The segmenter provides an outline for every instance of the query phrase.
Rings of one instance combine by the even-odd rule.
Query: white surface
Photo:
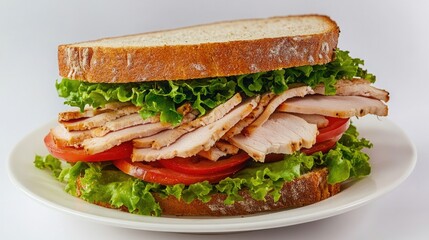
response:
[[[361,180],[348,183],[339,194],[324,201],[304,207],[284,211],[240,217],[197,218],[169,217],[153,217],[139,216],[100,207],[96,205],[90,204],[69,195],[64,190],[64,185],[58,183],[49,172],[38,170],[30,160],[34,157],[33,152],[47,155],[47,150],[41,140],[51,128],[58,124],[55,120],[32,132],[19,142],[12,152],[9,162],[9,173],[13,182],[27,194],[34,199],[55,209],[93,221],[119,227],[165,232],[204,233],[236,232],[283,227],[313,221],[340,214],[356,208],[392,190],[405,180],[414,168],[417,156],[415,148],[408,138],[399,127],[386,119],[380,120],[371,116],[354,122],[360,130],[361,136],[371,140],[375,146],[367,152],[372,156],[372,171],[371,175]],[[389,149],[398,149],[395,153]]]
[[[1,204],[0,239],[187,239],[280,239],[290,238],[299,239],[428,239],[429,235],[429,191],[427,185],[427,172],[429,168],[428,127],[429,110],[427,96],[429,81],[427,72],[429,65],[429,45],[428,16],[429,4],[426,0],[406,1],[373,1],[369,0],[351,1],[278,1],[274,0],[254,1],[198,1],[111,1],[81,1],[62,3],[58,1],[2,1],[0,6],[0,101],[2,109],[0,127],[0,158],[3,162],[0,171]],[[341,26],[340,47],[350,50],[353,56],[364,58],[366,67],[378,77],[377,86],[388,89],[391,93],[389,118],[403,129],[417,146],[418,158],[417,167],[407,180],[391,192],[364,206],[341,215],[314,222],[269,230],[232,234],[206,236],[183,234],[161,233],[112,227],[84,220],[47,207],[30,198],[12,184],[7,175],[6,163],[13,146],[28,133],[52,119],[63,108],[62,100],[57,97],[53,84],[58,77],[56,54],[56,46],[60,44],[117,35],[162,29],[213,21],[249,17],[261,17],[299,13],[316,13],[330,14]]]

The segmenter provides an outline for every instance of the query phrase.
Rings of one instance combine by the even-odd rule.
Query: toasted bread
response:
[[[264,19],[254,19],[223,22],[178,29],[103,39],[73,44],[62,45],[58,46],[58,56],[60,76],[90,82],[101,82],[116,83],[137,82],[161,80],[180,80],[237,75],[307,65],[325,64],[332,61],[339,34],[339,28],[336,23],[327,16],[313,15],[300,15],[297,16],[276,17]]]

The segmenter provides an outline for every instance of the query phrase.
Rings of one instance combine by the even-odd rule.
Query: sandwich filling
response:
[[[35,157],[35,167],[50,169],[58,180],[64,182],[66,191],[91,203],[106,203],[115,208],[124,208],[130,212],[145,215],[161,215],[162,209],[154,198],[173,196],[188,203],[196,199],[207,203],[213,194],[225,194],[224,204],[229,205],[241,200],[240,190],[247,190],[253,199],[262,200],[269,196],[278,202],[282,185],[318,168],[328,168],[328,184],[340,183],[352,178],[359,178],[370,174],[369,156],[361,150],[373,146],[368,140],[360,138],[356,129],[351,123],[350,118],[372,114],[386,117],[388,110],[385,104],[389,99],[388,92],[371,86],[375,81],[375,76],[362,69],[363,61],[349,56],[347,51],[336,50],[334,61],[323,65],[303,66],[244,75],[191,80],[159,81],[136,83],[92,83],[64,78],[55,84],[59,95],[66,99],[65,103],[80,109],[59,113],[59,125],[53,128],[45,138],[45,144],[52,155]]]

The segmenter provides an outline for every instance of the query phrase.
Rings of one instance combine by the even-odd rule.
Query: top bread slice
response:
[[[338,42],[339,28],[335,22],[327,16],[317,15],[298,15],[261,19],[254,19],[230,21],[170,30],[103,39],[73,44],[62,45],[58,46],[58,55],[60,76],[90,82],[120,83],[165,80],[180,80],[238,75],[306,65],[324,64],[332,61],[333,55]]]

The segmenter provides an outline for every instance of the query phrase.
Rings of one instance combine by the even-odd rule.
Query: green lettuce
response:
[[[206,202],[210,201],[212,193],[226,194],[225,204],[231,204],[242,199],[239,190],[248,189],[251,197],[257,200],[264,200],[269,194],[276,202],[281,198],[280,191],[285,181],[290,181],[316,168],[327,167],[329,172],[328,177],[328,183],[332,184],[363,177],[369,174],[371,170],[368,155],[364,153],[362,149],[372,147],[371,143],[367,140],[359,137],[355,127],[351,125],[341,138],[334,148],[325,154],[318,152],[308,156],[299,152],[285,156],[283,160],[270,163],[261,163],[251,162],[249,166],[240,171],[233,176],[225,179],[216,184],[211,184],[206,181],[187,186],[180,184],[169,186],[145,182],[125,174],[114,167],[109,163],[90,163],[78,162],[63,168],[60,160],[49,155],[45,157],[36,156],[34,163],[37,168],[50,170],[57,179],[65,184],[65,191],[92,203],[104,202],[118,208],[126,207],[131,213],[158,216],[162,213],[159,205],[156,201],[153,194],[163,197],[171,196],[189,203],[196,199]],[[81,190],[77,192],[78,182]]]
[[[62,170],[61,161],[51,155],[48,155],[44,157],[36,154],[34,162],[35,166],[36,167],[40,169],[46,169],[52,172],[53,176],[58,178]]]
[[[161,186],[158,184],[144,182],[115,169],[111,169],[111,165],[104,163],[92,163],[78,162],[75,164],[63,169],[59,168],[60,173],[57,177],[58,180],[65,183],[65,191],[72,195],[80,198],[91,203],[107,203],[116,208],[126,207],[129,212],[142,215],[152,215],[159,216],[161,213],[161,208],[151,193],[158,191],[157,190]],[[60,163],[60,160],[54,158],[49,155],[44,158],[37,156],[35,162],[36,167],[44,169],[44,164],[39,163],[48,160],[55,159],[56,163]],[[79,191],[77,191],[78,187],[78,182],[80,185]]]
[[[176,109],[185,102],[192,103],[192,107],[198,110],[202,116],[209,110],[225,102],[236,93],[241,93],[245,96],[250,97],[261,93],[272,92],[279,94],[288,89],[289,84],[302,83],[311,86],[323,83],[326,95],[335,95],[335,82],[340,79],[350,79],[354,77],[364,78],[372,82],[376,81],[375,76],[362,69],[363,60],[350,57],[348,51],[336,50],[334,61],[324,65],[304,66],[236,76],[189,80],[173,81],[156,81],[136,83],[92,83],[64,78],[56,83],[56,88],[59,96],[65,98],[65,104],[78,107],[83,110],[85,106],[101,107],[110,102],[130,102],[137,106],[141,107],[140,115],[145,118],[159,114],[161,121],[176,124],[180,123],[183,117]]]

